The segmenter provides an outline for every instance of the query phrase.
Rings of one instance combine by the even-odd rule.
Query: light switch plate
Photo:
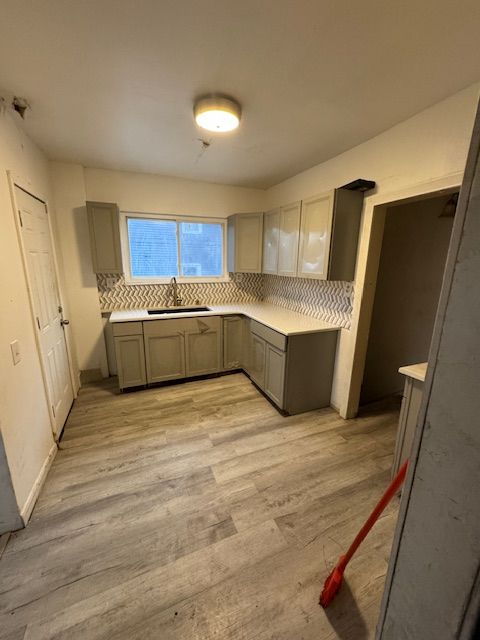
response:
[[[16,340],[11,343],[10,344],[12,355],[12,357],[14,365],[18,364],[21,360],[21,356],[20,347],[18,340]]]

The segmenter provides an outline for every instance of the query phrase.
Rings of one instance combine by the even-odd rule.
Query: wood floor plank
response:
[[[276,524],[272,521],[213,544],[205,550],[188,555],[174,563],[150,571],[104,592],[100,598],[94,596],[69,607],[51,619],[28,625],[25,640],[39,640],[68,638],[72,640],[78,638],[94,640],[134,630],[146,616],[151,616],[191,595],[198,593],[227,578],[246,566],[255,564],[265,557],[275,554],[286,547],[286,543]]]
[[[322,581],[388,482],[398,416],[398,403],[371,406],[355,420],[344,421],[330,408],[296,416],[282,417],[242,373],[121,394],[114,379],[83,387],[67,422],[62,443],[27,528],[11,535],[0,562],[0,640],[106,639],[221,640],[371,640],[373,636],[398,506],[396,502],[389,508],[348,568],[348,584],[327,616],[316,604]]]
[[[202,640],[217,638],[224,640],[267,640],[307,638],[313,640],[331,637],[353,640],[365,640],[373,637],[386,563],[378,550],[391,541],[392,517],[382,519],[372,534],[369,547],[364,546],[349,567],[346,579],[346,588],[339,599],[328,613],[319,607],[318,600],[321,584],[331,567],[325,565],[324,556],[338,558],[337,543],[328,537],[320,538],[300,551],[287,547],[279,553],[244,568],[233,577],[228,577],[222,582],[159,613],[146,616],[135,628],[138,637],[148,639],[176,640],[180,638]],[[351,537],[359,522],[350,522],[337,529],[337,538],[343,541]],[[125,629],[114,635],[112,640],[127,640],[132,629]],[[361,610],[353,597],[353,593],[362,600]]]

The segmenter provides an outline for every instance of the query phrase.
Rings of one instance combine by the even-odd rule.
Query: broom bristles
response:
[[[337,565],[327,578],[320,596],[319,604],[324,608],[328,606],[334,598],[340,588],[342,582],[343,576],[343,572]]]

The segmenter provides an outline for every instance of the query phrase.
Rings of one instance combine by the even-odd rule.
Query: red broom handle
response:
[[[402,485],[405,477],[408,464],[407,459],[400,468],[397,474],[373,510],[371,514],[355,538],[345,555],[341,557],[338,567],[342,572],[356,551],[384,510],[392,498]]]

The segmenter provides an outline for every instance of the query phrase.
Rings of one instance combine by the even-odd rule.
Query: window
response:
[[[135,214],[122,214],[123,249],[126,281],[132,284],[165,282],[174,276],[182,280],[210,281],[225,279],[225,221],[201,218],[193,219],[179,217]]]

